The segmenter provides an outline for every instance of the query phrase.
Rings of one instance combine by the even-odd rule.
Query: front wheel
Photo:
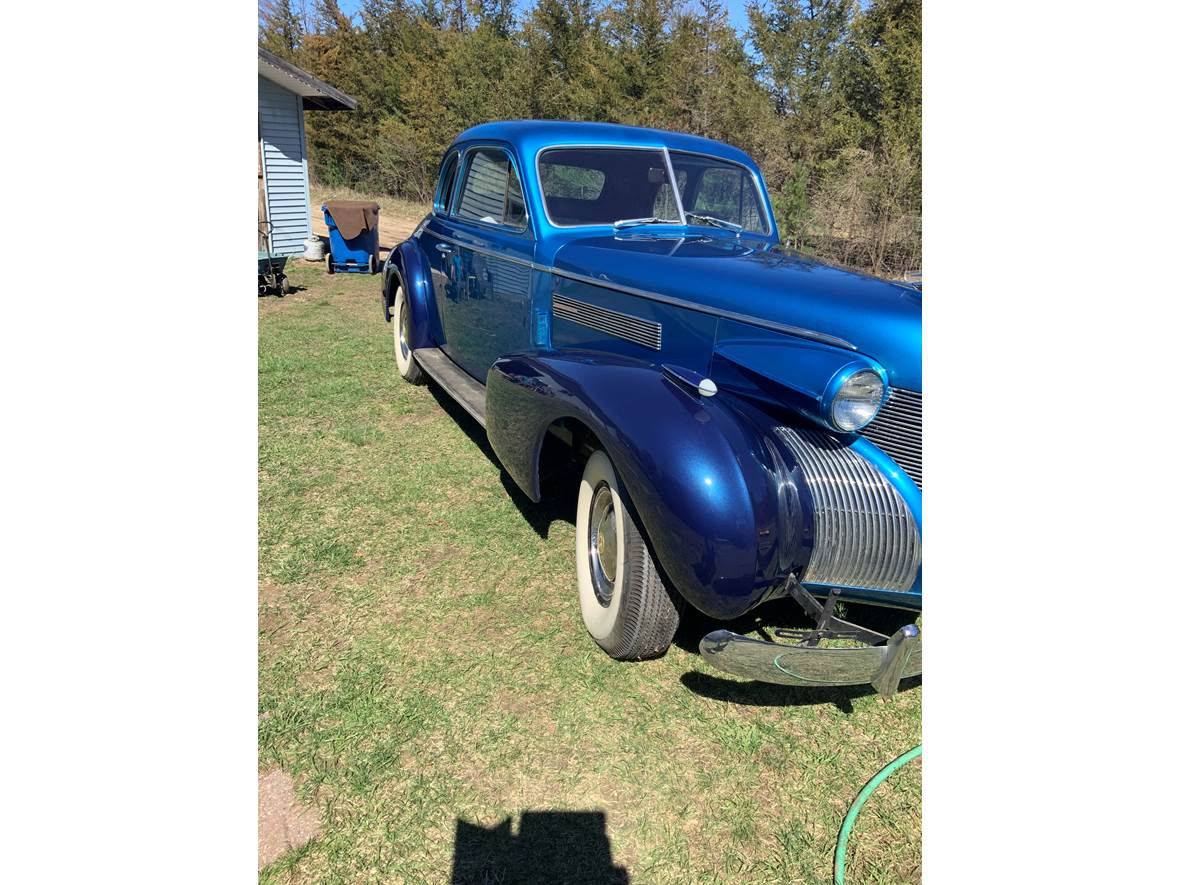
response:
[[[576,535],[577,578],[582,619],[588,631],[601,648],[614,658],[621,660],[638,660],[660,656],[668,649],[679,623],[679,611],[673,595],[664,585],[645,542],[620,496],[620,485],[608,456],[600,450],[592,453],[583,473],[578,496]]]

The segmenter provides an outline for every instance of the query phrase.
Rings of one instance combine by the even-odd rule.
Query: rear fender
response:
[[[416,238],[411,237],[396,246],[387,259],[384,286],[384,298],[387,322],[392,318],[392,311],[397,287],[401,286],[407,294],[410,304],[410,348],[434,347],[444,343],[441,331],[441,325],[434,296],[430,266],[425,254]]]
[[[784,453],[770,445],[759,428],[720,397],[704,397],[675,382],[650,363],[607,354],[565,351],[561,354],[526,354],[504,358],[493,364],[487,383],[487,430],[490,443],[509,474],[534,501],[540,500],[538,460],[547,430],[558,419],[574,418],[592,430],[613,462],[656,559],[676,589],[696,608],[715,618],[732,619],[758,604],[789,570],[803,567],[810,552],[811,500],[797,463],[783,463]]]

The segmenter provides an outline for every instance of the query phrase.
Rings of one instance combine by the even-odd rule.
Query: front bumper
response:
[[[899,680],[918,675],[922,672],[921,639],[916,625],[905,625],[883,644],[848,648],[823,648],[806,645],[789,645],[749,638],[723,629],[716,630],[703,637],[699,646],[703,660],[709,665],[732,675],[778,684],[815,687],[871,684],[882,696],[891,696],[897,691]]]

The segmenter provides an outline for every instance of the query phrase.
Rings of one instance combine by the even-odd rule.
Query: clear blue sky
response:
[[[722,0],[728,8],[731,22],[740,35],[747,26],[747,18],[745,8],[747,0]],[[349,14],[355,13],[361,5],[361,0],[339,0],[340,9]],[[533,0],[517,0],[517,11],[524,11],[531,7]]]

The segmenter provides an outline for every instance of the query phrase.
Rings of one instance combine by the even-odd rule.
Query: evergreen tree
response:
[[[284,59],[291,59],[301,44],[304,30],[301,18],[293,9],[290,0],[259,0],[259,45]]]
[[[309,113],[306,118],[311,172],[320,181],[425,200],[433,192],[440,155],[457,133],[482,121],[517,118],[609,120],[702,134],[743,148],[760,164],[770,189],[780,230],[791,243],[830,257],[887,273],[921,264],[921,0],[876,0],[862,9],[856,0],[757,0],[748,7],[750,50],[733,28],[722,0],[539,0],[518,19],[514,0],[363,0],[355,20],[343,12],[337,0],[259,0],[259,44],[357,98],[358,110],[350,113]]]

